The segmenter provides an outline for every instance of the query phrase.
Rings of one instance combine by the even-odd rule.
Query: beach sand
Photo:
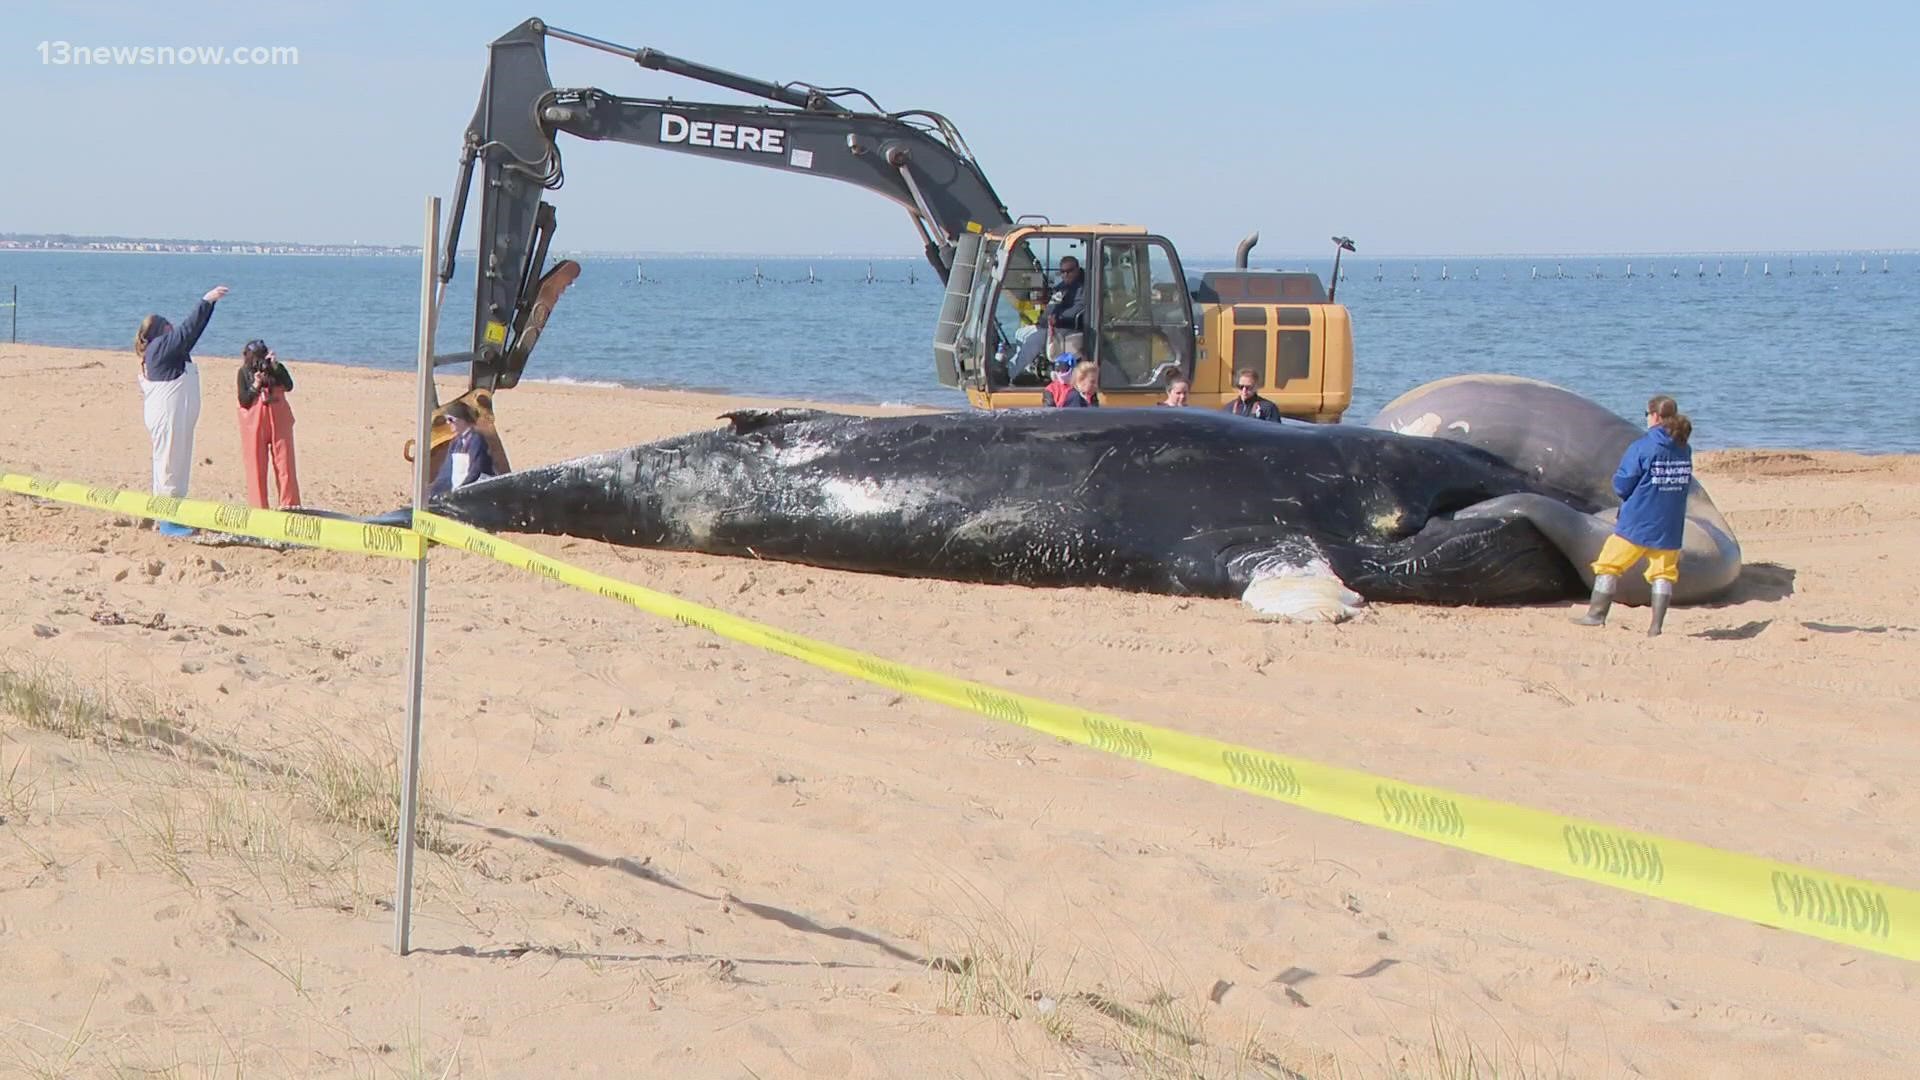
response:
[[[1250,797],[773,657],[452,551],[432,556],[424,765],[436,849],[422,856],[413,956],[392,953],[393,852],[378,786],[396,751],[405,702],[407,566],[345,554],[195,545],[92,511],[0,495],[0,698],[15,715],[0,718],[0,1068],[34,1075],[908,1077],[1469,1075],[1690,1077],[1913,1076],[1920,1060],[1915,964],[1548,874]],[[1622,609],[1598,632],[1569,624],[1576,605],[1476,610],[1384,605],[1341,627],[1259,624],[1235,602],[918,581],[537,537],[523,542],[599,571],[882,656],[1194,733],[1909,887],[1918,885],[1920,638],[1920,458],[1770,451],[1703,452],[1699,474],[1739,532],[1749,566],[1732,602],[1674,610],[1662,639],[1644,638],[1646,609]],[[149,459],[129,353],[0,345],[0,469],[145,490]],[[308,505],[369,513],[404,502],[411,377],[292,359],[300,477]],[[529,383],[499,396],[502,428],[520,467],[706,426],[739,399]],[[193,496],[241,501],[232,358],[204,357]]]

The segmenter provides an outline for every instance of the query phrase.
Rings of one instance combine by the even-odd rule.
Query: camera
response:
[[[273,362],[269,357],[270,351],[265,342],[258,338],[247,343],[243,350],[243,369],[247,372],[255,375],[272,374]]]

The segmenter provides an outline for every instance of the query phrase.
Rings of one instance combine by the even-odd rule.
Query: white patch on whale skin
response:
[[[1420,437],[1431,437],[1443,430],[1467,435],[1471,433],[1471,424],[1464,420],[1457,420],[1446,424],[1436,412],[1426,412],[1415,418],[1391,425],[1391,430],[1398,434]]]
[[[774,456],[778,468],[794,468],[808,464],[828,454],[833,449],[827,442],[819,440],[808,440],[794,443],[781,448]]]
[[[1398,508],[1392,508],[1376,513],[1369,518],[1369,523],[1376,533],[1382,536],[1390,536],[1400,529],[1405,519],[1405,512]]]
[[[883,482],[865,478],[829,478],[821,481],[820,490],[825,501],[844,515],[851,517],[866,517],[878,515],[898,515],[905,521],[921,513],[942,496],[939,492],[913,480]]]
[[[895,504],[882,496],[877,485],[870,481],[831,478],[822,481],[821,488],[823,494],[834,503],[841,512],[854,516],[861,516],[882,513],[895,508]]]
[[[1438,413],[1428,412],[1409,420],[1391,425],[1394,433],[1419,437],[1430,437],[1441,429],[1442,421]]]
[[[718,508],[703,506],[688,506],[677,514],[679,525],[691,542],[696,545],[704,545],[710,542],[714,531],[720,521],[721,512]]]

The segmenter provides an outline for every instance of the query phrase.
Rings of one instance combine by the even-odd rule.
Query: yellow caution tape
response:
[[[17,474],[0,474],[0,489],[101,510],[172,522],[201,529],[342,551],[413,560],[423,557],[425,542],[419,534],[408,529],[206,501],[168,497]]]
[[[1920,961],[1920,892],[1727,851],[1199,737],[997,689],[796,635],[564,563],[447,518],[416,511],[412,530],[196,500],[186,500],[8,473],[0,475],[0,490],[233,534],[386,557],[421,559],[426,541],[462,548],[537,575],[803,662],[1174,772],[1341,818],[1524,865],[1883,954]]]
[[[447,518],[416,511],[413,527],[432,542],[460,548],[675,621],[853,677],[1233,789],[1530,867],[1906,959],[1920,960],[1920,892],[1778,862],[1194,736],[1009,692],[802,637],[567,564]]]

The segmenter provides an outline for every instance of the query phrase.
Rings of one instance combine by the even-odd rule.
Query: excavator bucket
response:
[[[498,473],[511,472],[511,464],[498,430],[492,408],[493,390],[484,385],[477,385],[455,398],[434,408],[430,422],[429,476],[437,476],[445,461],[448,447],[454,436],[451,425],[445,418],[446,409],[455,401],[466,403],[475,415],[474,427],[487,444]],[[526,323],[507,358],[506,370],[500,373],[500,388],[509,388],[515,384],[559,297],[578,278],[581,268],[574,260],[560,260],[540,279]],[[408,463],[414,462],[414,440],[408,439],[403,449],[403,456]]]
[[[517,385],[531,351],[537,343],[560,296],[579,276],[582,266],[573,260],[559,260],[540,278],[524,324],[507,359],[499,384],[499,389],[509,389]]]
[[[475,416],[474,428],[486,442],[496,468],[502,474],[512,471],[504,444],[499,435],[491,406],[493,394],[485,388],[474,388],[435,409],[432,414],[429,432],[429,476],[437,476],[445,461],[449,446],[454,436],[451,423],[445,418],[446,409],[456,401],[466,403]],[[414,439],[408,439],[403,449],[403,456],[408,463],[414,462]]]

